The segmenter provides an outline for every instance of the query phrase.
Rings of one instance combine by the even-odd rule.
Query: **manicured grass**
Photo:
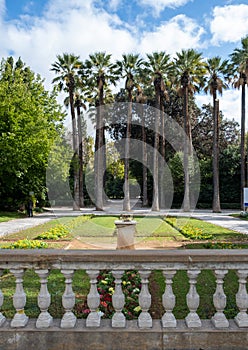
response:
[[[215,277],[212,271],[205,270],[200,273],[197,282],[197,291],[200,296],[200,304],[198,310],[199,317],[203,319],[210,318],[214,315],[215,311],[212,299],[216,286],[215,281]],[[49,311],[54,318],[60,318],[64,315],[64,310],[62,306],[62,297],[65,288],[64,277],[60,271],[54,270],[50,274],[48,280],[48,289],[51,294],[51,303]],[[40,285],[38,274],[31,270],[26,270],[24,278],[24,289],[26,293],[27,301],[25,308],[25,313],[32,318],[37,318],[40,312],[37,302],[37,297],[39,293]],[[186,296],[189,290],[189,284],[186,271],[178,271],[173,280],[173,291],[176,297],[176,305],[173,311],[177,319],[182,319],[186,317],[189,311],[186,302]],[[153,271],[149,280],[149,289],[152,296],[152,303],[150,311],[153,318],[161,318],[164,312],[162,301],[162,297],[165,287],[165,281],[161,271]],[[11,318],[15,315],[15,310],[13,306],[13,296],[15,292],[15,277],[6,270],[4,274],[1,278],[1,288],[4,295],[4,301],[2,311],[7,318]],[[224,280],[224,290],[227,297],[227,304],[224,312],[228,318],[232,318],[237,314],[238,310],[236,306],[235,297],[238,290],[238,284],[237,277],[234,271],[229,271]],[[76,296],[76,304],[84,302],[89,291],[89,279],[85,271],[76,271],[73,280],[73,290]],[[83,317],[83,314],[79,314],[78,317]]]
[[[186,238],[174,228],[164,221],[163,218],[159,217],[138,217],[134,219],[137,221],[137,227],[136,225],[137,232],[136,236],[147,237],[157,237],[172,238],[175,240],[183,240]]]
[[[47,231],[51,228],[56,227],[54,226],[62,224],[66,225],[70,223],[74,218],[75,217],[62,217],[58,219],[54,219],[45,223],[44,224],[33,227],[8,235],[6,238],[10,240],[21,239],[25,239],[25,238],[29,239],[33,239],[38,236],[38,235]]]
[[[62,318],[64,311],[62,305],[62,297],[65,288],[64,277],[60,271],[52,270],[48,278],[48,289],[51,294],[51,304],[49,311],[53,317]],[[24,280],[23,284],[26,295],[27,301],[25,308],[25,313],[32,318],[36,318],[40,313],[37,302],[37,297],[39,293],[40,284],[38,275],[32,270],[27,270],[24,276]],[[11,318],[15,315],[15,310],[13,306],[13,296],[15,292],[15,277],[6,270],[1,279],[1,289],[4,296],[4,301],[2,311],[7,318]],[[89,290],[89,279],[85,271],[76,271],[73,280],[73,289],[76,296],[79,295],[81,300],[82,296],[86,296]]]
[[[0,222],[5,222],[15,219],[19,219],[25,217],[26,217],[26,215],[21,213],[13,212],[4,212],[0,211]]]
[[[197,219],[180,217],[174,218],[177,226],[173,227],[166,222],[167,218],[158,216],[156,217],[134,217],[134,220],[137,222],[135,238],[136,242],[147,242],[156,240],[158,243],[158,247],[164,247],[163,243],[173,241],[182,242],[195,240],[194,234],[192,239],[183,235],[179,230],[184,227],[188,226],[200,230],[205,234],[211,235],[213,240],[217,242],[248,242],[248,236]],[[56,242],[60,243],[49,242],[49,248],[53,247],[62,248],[67,244],[62,243],[76,238],[83,242],[97,245],[102,244],[116,244],[115,220],[120,218],[116,216],[93,216],[84,221],[85,217],[81,216],[76,219],[73,217],[64,217],[50,221],[41,225],[9,235],[4,240],[8,240],[34,239],[39,235],[49,230],[49,229],[63,225],[70,227],[70,234]]]
[[[212,235],[214,240],[228,240],[232,241],[233,240],[237,241],[240,240],[244,241],[248,241],[248,236],[220,226],[214,225],[214,224],[193,218],[179,217],[177,217],[177,219],[176,223],[178,227],[182,227],[188,224],[190,224],[190,226],[195,227],[202,230],[203,233],[210,234]]]
[[[200,304],[197,313],[201,319],[210,319],[216,311],[213,304],[213,296],[216,288],[215,277],[212,271],[208,270],[203,270],[199,275],[197,281],[197,291],[200,297]],[[189,311],[186,301],[186,296],[189,290],[189,284],[186,271],[178,271],[173,280],[173,291],[176,297],[176,305],[173,311],[177,319],[184,319],[187,315]],[[150,291],[153,297],[153,301],[151,309],[153,315],[157,318],[161,318],[164,312],[162,302],[162,295],[164,292],[165,282],[161,271],[154,271],[151,276],[150,281]],[[229,271],[225,277],[224,282],[224,289],[227,299],[226,307],[224,311],[227,318],[233,318],[239,311],[236,305],[235,297],[238,290],[238,279],[234,271]],[[156,295],[152,292],[156,290]]]

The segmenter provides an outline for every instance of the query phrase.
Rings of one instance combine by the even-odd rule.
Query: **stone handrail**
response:
[[[202,270],[213,270],[216,278],[216,290],[212,298],[216,311],[211,320],[211,325],[217,329],[228,329],[230,323],[223,312],[226,305],[226,297],[223,286],[223,280],[229,270],[236,270],[239,282],[239,288],[236,295],[236,303],[239,310],[234,320],[238,328],[248,327],[248,296],[246,288],[246,282],[248,274],[248,250],[117,250],[95,251],[89,250],[1,250],[0,259],[0,271],[7,269],[16,277],[16,288],[13,298],[13,304],[16,312],[10,323],[10,328],[17,328],[24,327],[28,324],[29,320],[25,313],[26,295],[23,286],[23,277],[26,269],[34,269],[40,279],[40,291],[36,298],[40,311],[39,317],[36,321],[36,329],[52,327],[53,320],[48,310],[51,303],[51,297],[47,287],[47,281],[50,270],[59,269],[65,278],[65,288],[62,300],[62,305],[65,313],[60,321],[60,327],[64,329],[71,329],[75,327],[77,319],[73,312],[75,297],[72,286],[73,275],[75,270],[86,270],[90,280],[90,289],[87,300],[90,311],[85,323],[85,327],[101,327],[101,317],[98,311],[100,300],[97,288],[97,277],[100,270],[111,270],[115,279],[115,290],[112,298],[112,302],[115,312],[111,322],[112,328],[126,328],[127,322],[122,311],[125,304],[125,300],[121,285],[121,279],[124,271],[133,269],[138,270],[141,278],[141,290],[139,296],[139,304],[141,311],[137,321],[138,329],[148,329],[153,327],[153,320],[149,312],[151,304],[151,297],[148,287],[150,273],[154,270],[162,270],[166,284],[162,300],[164,312],[161,322],[163,328],[174,329],[178,326],[178,322],[173,313],[176,302],[172,287],[173,283],[173,278],[178,270],[186,270],[189,281],[189,288],[186,300],[189,311],[184,321],[187,327],[191,329],[198,329],[202,328],[202,322],[197,313],[200,300],[196,287],[197,278]],[[0,326],[4,325],[6,321],[4,314],[0,312]],[[4,296],[0,290],[0,309],[3,304]]]

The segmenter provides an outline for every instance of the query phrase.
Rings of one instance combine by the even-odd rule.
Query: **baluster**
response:
[[[237,275],[239,278],[239,289],[236,295],[236,302],[238,307],[240,311],[235,318],[235,321],[239,327],[248,327],[248,317],[247,313],[248,303],[248,296],[246,288],[246,281],[248,274],[248,270],[239,270],[237,271]]]
[[[229,326],[229,323],[225,316],[223,312],[225,308],[226,304],[226,296],[224,292],[223,285],[224,281],[223,280],[225,276],[228,271],[226,270],[215,270],[216,282],[216,290],[213,296],[213,302],[215,307],[217,311],[213,317],[212,316],[212,321],[216,328],[225,328]]]
[[[15,313],[14,317],[11,322],[11,327],[25,327],[28,321],[28,318],[25,313],[24,309],[26,302],[26,295],[23,288],[23,281],[24,269],[11,269],[10,272],[15,276],[16,280],[16,288],[15,293],[13,297],[13,304],[16,310],[16,315]]]
[[[97,270],[88,270],[86,271],[90,279],[90,289],[89,293],[87,297],[87,303],[90,310],[91,311],[87,317],[86,322],[86,326],[89,327],[99,327],[100,325],[100,321],[101,317],[99,312],[97,312],[97,308],[99,307],[100,301],[100,296],[97,289],[97,276],[99,275],[99,271]]]
[[[196,288],[197,278],[200,272],[200,270],[188,270],[187,273],[189,280],[190,286],[189,291],[186,297],[187,301],[187,305],[190,311],[185,320],[188,327],[192,327],[196,328],[197,327],[201,327],[201,321],[197,313],[196,314],[197,309],[199,306],[199,296]]]
[[[122,282],[121,278],[124,272],[125,271],[113,271],[112,273],[115,279],[115,290],[113,295],[112,296],[112,303],[115,310],[115,312],[112,318],[112,327],[125,327],[126,323],[126,319],[123,313],[122,314],[122,310],[125,304],[125,298],[124,293],[123,293],[121,284]]]
[[[151,304],[151,296],[149,292],[148,285],[148,280],[150,273],[150,271],[142,270],[144,271],[139,271],[141,278],[142,285],[140,294],[139,295],[139,304],[142,310],[138,318],[138,326],[141,328],[151,328],[152,326],[152,320],[151,316],[148,312],[149,309]]]
[[[165,291],[162,297],[162,300],[163,306],[166,312],[164,314],[162,318],[162,323],[163,327],[168,327],[172,328],[177,326],[177,322],[175,317],[173,313],[172,312],[175,306],[175,296],[173,292],[172,285],[173,281],[172,280],[174,276],[176,273],[176,271],[163,271],[163,274],[166,279],[166,284]]]
[[[3,316],[2,312],[0,312],[0,326],[2,326],[6,319],[4,315]],[[0,288],[0,309],[1,309],[3,304],[4,298],[3,294]],[[3,272],[4,271],[0,270],[0,277],[2,276]]]
[[[61,328],[72,328],[75,326],[77,318],[76,317],[72,311],[73,308],[75,304],[75,295],[72,289],[72,280],[74,272],[74,270],[61,270],[62,273],[65,277],[65,291],[62,297],[62,303],[65,310],[65,313],[61,321]]]
[[[40,291],[38,297],[38,305],[41,311],[41,312],[36,322],[36,327],[39,328],[48,328],[51,324],[53,319],[51,315],[49,314],[48,309],[50,305],[51,301],[51,298],[47,288],[47,278],[50,272],[46,269],[40,269],[42,270],[37,270],[35,271],[38,276],[39,276],[41,285],[40,287]]]

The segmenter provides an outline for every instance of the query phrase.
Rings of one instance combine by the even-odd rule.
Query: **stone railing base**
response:
[[[248,337],[247,328],[240,328],[236,326],[235,322],[231,320],[228,329],[215,329],[210,320],[202,320],[202,327],[199,329],[191,329],[186,326],[184,321],[178,321],[178,327],[171,329],[163,328],[160,320],[154,320],[152,329],[141,329],[137,327],[137,321],[127,321],[127,325],[125,329],[112,328],[109,320],[101,320],[101,328],[85,328],[86,320],[78,320],[74,329],[60,329],[60,320],[53,320],[52,326],[47,329],[37,329],[35,326],[36,320],[30,319],[26,327],[14,329],[10,327],[10,321],[7,321],[0,330],[0,350],[42,350],[46,349],[53,350],[64,350],[64,349],[77,350],[182,350],[247,350],[248,346]]]

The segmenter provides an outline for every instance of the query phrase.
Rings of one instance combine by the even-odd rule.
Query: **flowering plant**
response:
[[[122,290],[124,294],[125,298],[125,303],[124,307],[122,311],[127,319],[129,320],[137,318],[140,313],[141,309],[139,305],[138,298],[140,292],[141,286],[141,280],[139,275],[137,271],[133,270],[128,270],[123,274],[122,279]],[[100,312],[103,318],[112,318],[115,311],[112,304],[112,296],[114,293],[115,287],[114,278],[112,272],[103,269],[100,273],[97,279],[97,287],[100,298],[99,312]],[[87,305],[87,300],[76,304],[75,308],[75,312],[78,317],[87,317],[90,311]]]

